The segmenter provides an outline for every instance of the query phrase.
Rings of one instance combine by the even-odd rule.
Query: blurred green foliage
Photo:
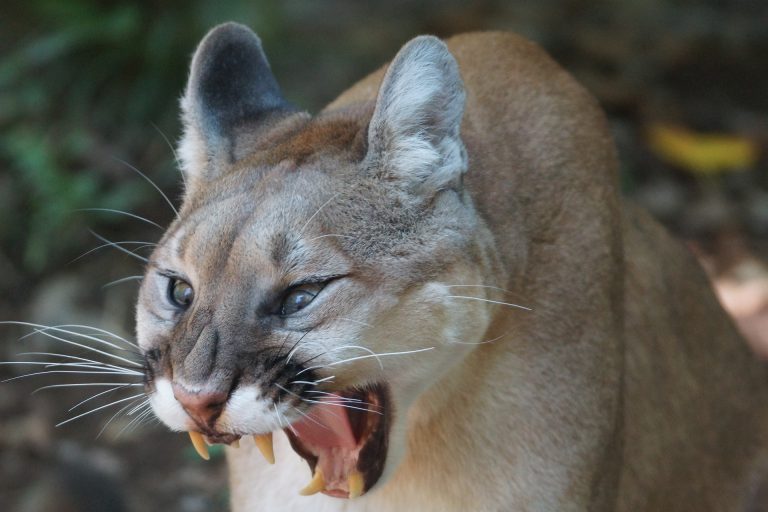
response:
[[[265,26],[274,27],[269,16],[277,2],[261,1],[233,4],[214,2],[103,2],[96,0],[48,0],[25,2],[5,1],[0,24],[2,55],[0,62],[0,191],[0,245],[10,251],[5,256],[25,273],[38,274],[73,257],[88,235],[84,223],[99,229],[110,219],[76,211],[83,208],[104,207],[136,211],[149,208],[156,198],[147,192],[147,186],[121,160],[143,169],[165,189],[175,186],[176,175],[168,169],[173,165],[172,150],[157,126],[177,132],[177,100],[185,81],[188,56],[201,36],[213,24],[229,18],[259,18]]]

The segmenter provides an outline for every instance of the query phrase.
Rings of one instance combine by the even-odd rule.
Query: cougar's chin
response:
[[[301,494],[312,494],[320,492],[330,496],[345,498],[355,498],[365,493],[375,485],[382,475],[387,457],[392,416],[392,407],[389,390],[386,384],[377,384],[361,388],[352,388],[322,396],[304,418],[284,430],[294,450],[307,461],[314,477]]]

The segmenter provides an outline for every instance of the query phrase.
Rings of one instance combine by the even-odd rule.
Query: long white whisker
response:
[[[112,367],[102,364],[90,364],[78,362],[66,362],[49,361],[45,362],[28,362],[37,365],[45,365],[45,368],[67,367],[102,370],[111,370],[117,373],[135,375],[141,375],[141,373],[129,369]]]
[[[105,345],[122,352],[134,352],[132,348],[130,349],[123,348],[105,340],[82,333],[74,331],[63,329],[59,326],[39,326],[36,324],[24,324],[28,326],[33,327],[33,331],[18,338],[18,341],[22,341],[37,334],[42,334],[48,336],[47,331],[52,330],[90,340]]]
[[[524,309],[522,310],[532,311],[531,308],[516,304],[512,303],[505,302],[469,296],[453,295],[449,295],[445,298],[452,298],[472,300],[486,302],[499,305],[503,305],[515,308]]]
[[[186,190],[187,183],[185,174],[182,169],[182,166],[175,149],[165,134],[155,123],[151,123],[155,130],[159,133],[166,143],[170,149],[180,175]]]
[[[116,437],[120,437],[124,432],[129,432],[140,426],[145,418],[152,413],[151,407],[147,409],[140,413],[137,417],[133,419],[126,425],[117,433]],[[148,407],[148,403],[141,407]]]
[[[133,402],[129,402],[129,403],[121,408],[115,413],[111,416],[109,420],[103,425],[96,437],[98,440],[103,433],[109,425],[114,420],[122,413],[133,405]],[[149,403],[149,398],[148,398],[141,403]]]
[[[451,341],[451,343],[469,345],[476,345],[489,344],[494,342],[502,338],[508,334],[509,333],[505,333],[501,335],[489,340],[485,340],[480,342],[473,342],[455,341]]]
[[[329,350],[334,351],[346,349],[358,349],[366,352],[370,354],[371,356],[376,358],[381,370],[385,369],[379,357],[380,356],[370,349],[362,346],[356,345],[344,345],[346,346],[335,347]]]
[[[305,393],[321,394],[325,396],[330,396],[342,401],[359,403],[373,405],[361,399],[354,398],[348,397],[344,397],[340,395],[334,393],[321,391],[317,390],[306,390]]]
[[[106,288],[126,282],[133,281],[137,281],[135,280],[141,281],[144,276],[142,275],[137,275],[133,276],[130,276],[115,280],[107,283],[102,286],[102,288]]]
[[[118,375],[124,375],[139,376],[143,374],[130,370],[121,370],[98,365],[91,365],[83,363],[60,363],[48,361],[44,362],[36,361],[8,361],[6,362],[0,362],[0,365],[20,365],[43,366],[46,368],[55,367],[69,367],[98,370],[103,370],[107,373]]]
[[[105,340],[84,334],[66,330],[58,327],[48,326],[24,322],[19,322],[8,321],[4,322],[0,322],[0,324],[10,324],[27,326],[34,328],[36,332],[70,345],[77,346],[127,363],[137,367],[144,367],[139,363],[108,352],[103,351],[90,346],[81,344],[74,341],[55,336],[47,332],[49,330],[66,333],[106,345],[117,350],[125,351],[125,349]]]
[[[120,385],[93,395],[90,397],[85,399],[71,407],[68,411],[69,413],[78,407],[94,399],[104,395],[120,389],[124,389],[126,387],[130,384],[123,384],[125,385]]]
[[[177,219],[180,217],[178,211],[168,197],[160,188],[157,184],[137,168],[125,161],[118,158],[114,158],[118,161],[122,163],[137,173],[141,176],[152,186],[158,191],[168,204],[171,208],[175,215]]]
[[[100,240],[106,244],[107,246],[111,246],[120,251],[141,261],[147,264],[148,259],[137,254],[119,245],[119,243],[113,242],[100,235],[92,230],[88,230],[92,235]]]
[[[83,253],[69,262],[70,264],[75,262],[103,248],[110,247],[115,247],[125,245],[141,245],[138,248],[130,251],[126,250],[132,254],[137,255],[135,251],[150,245],[154,246],[158,244],[151,244],[147,242],[143,241],[135,241],[130,240],[126,241],[120,241],[116,242],[104,243]]]
[[[305,413],[296,407],[293,407],[292,409],[307,419],[311,421],[324,429],[329,430],[331,429],[325,425],[324,425],[318,421],[309,414]]]
[[[125,370],[132,371],[132,370],[116,365],[93,360],[81,357],[70,355],[57,353],[43,352],[25,352],[17,354],[20,356],[35,355],[42,355],[55,357],[59,357],[67,359],[90,363],[120,370]]]
[[[327,205],[341,194],[341,192],[335,194],[320,206],[310,218],[306,222],[303,227],[299,231],[299,237],[301,237],[304,231],[309,224],[320,212]]]
[[[95,387],[114,386],[118,386],[120,385],[128,387],[142,386],[145,384],[139,383],[124,383],[114,382],[112,383],[85,383],[65,384],[61,384],[49,385],[38,388],[33,391],[32,394],[45,390],[50,389],[56,388],[75,387],[86,387],[91,386]]]
[[[306,367],[293,376],[296,377],[306,372],[311,370],[334,366],[358,360],[376,357],[403,355],[412,354],[432,350],[436,347],[429,347],[415,350],[398,352],[379,353],[374,356],[370,355],[359,356],[338,361],[332,362],[326,365],[321,365]]]
[[[287,384],[302,384],[307,385],[316,386],[322,382],[329,381],[327,380],[331,380],[336,377],[335,376],[331,376],[318,380],[314,381],[296,380],[290,382]]]
[[[75,211],[94,212],[107,212],[119,214],[127,216],[144,222],[153,225],[161,230],[165,229],[160,225],[151,220],[133,213],[115,209],[105,208],[84,208],[75,210]]]
[[[349,322],[361,325],[368,327],[373,327],[373,325],[372,324],[357,320],[341,317],[336,317],[335,319]]]
[[[141,397],[146,395],[144,393],[140,394],[114,401],[110,403],[96,408],[64,421],[57,424],[54,426],[58,427],[76,420],[80,418],[93,413],[126,401],[130,400],[134,400]]]
[[[370,408],[363,408],[350,405],[344,403],[340,403],[332,401],[322,401],[314,400],[307,398],[302,398],[303,401],[308,403],[326,405],[330,405],[350,409],[358,410],[366,412],[369,412],[381,415],[382,412],[369,409]]]
[[[321,238],[330,237],[344,238],[353,239],[357,239],[357,237],[349,236],[350,235],[332,234],[326,234],[322,235],[316,236],[307,240],[310,242]]]
[[[118,335],[104,329],[96,327],[86,325],[78,324],[63,324],[61,325],[51,326],[51,328],[65,328],[74,327],[88,329],[101,333],[130,345],[131,347],[138,348],[137,344],[130,341]],[[74,334],[80,334],[79,332]]]
[[[41,375],[54,374],[79,374],[83,375],[86,374],[91,375],[95,374],[102,375],[131,375],[129,374],[123,374],[118,372],[112,371],[85,371],[63,370],[47,370],[49,371],[37,372],[18,376],[0,381],[0,383],[4,383],[9,382],[20,379],[25,378]]]

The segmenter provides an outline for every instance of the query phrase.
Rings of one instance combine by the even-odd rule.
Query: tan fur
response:
[[[446,346],[401,362],[426,375],[398,425],[392,443],[403,442],[379,486],[358,500],[294,496],[309,475],[303,462],[278,435],[278,465],[267,468],[250,446],[228,451],[234,510],[465,511],[748,511],[765,509],[756,499],[764,491],[768,386],[765,368],[753,358],[718,304],[701,270],[685,249],[645,214],[619,197],[615,149],[597,103],[537,46],[509,33],[477,33],[448,39],[448,48],[458,63],[467,97],[461,132],[469,162],[464,184],[477,210],[476,239],[465,249],[430,263],[422,271],[436,277],[409,285],[393,259],[364,268],[355,255],[349,261],[361,281],[345,300],[367,305],[377,322],[365,335],[415,350],[443,331],[472,343]],[[299,228],[319,205],[346,185],[333,175],[349,176],[366,151],[365,133],[386,67],[350,88],[314,119],[293,113],[256,136],[243,131],[235,144],[236,161],[222,177],[188,192],[181,218],[202,213],[183,265],[194,266],[202,279],[240,280],[245,275],[269,275],[267,227],[254,228],[251,238],[236,238],[222,274],[222,260],[206,251],[228,237],[217,227],[205,230],[210,212],[238,219],[240,207],[215,206],[257,180],[264,211],[285,208],[278,220],[296,215]],[[529,306],[532,312],[480,303],[464,303],[452,309],[432,301],[443,283],[483,284],[507,289],[509,294],[472,289],[472,295]],[[306,180],[312,208],[278,202],[284,183]],[[366,360],[339,378],[353,384],[377,372],[374,361]],[[140,341],[160,336],[139,308]],[[316,267],[341,256],[337,249],[317,246]],[[334,234],[364,235],[361,227],[349,221],[334,226]],[[226,288],[217,288],[214,316],[226,301]],[[445,358],[441,366],[427,366],[426,358]],[[175,244],[173,227],[163,244]],[[428,323],[429,331],[418,331],[419,321]],[[366,233],[376,241],[377,224]],[[329,219],[348,219],[341,210]],[[333,306],[343,313],[347,302]]]

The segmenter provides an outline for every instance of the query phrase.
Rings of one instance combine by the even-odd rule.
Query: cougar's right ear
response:
[[[273,116],[294,111],[293,107],[284,99],[264,53],[258,36],[246,26],[229,22],[213,28],[200,43],[193,57],[187,87],[181,102],[184,131],[178,151],[188,190],[216,177],[221,171],[223,165],[234,160],[233,144],[236,131],[241,127],[264,121]]]

